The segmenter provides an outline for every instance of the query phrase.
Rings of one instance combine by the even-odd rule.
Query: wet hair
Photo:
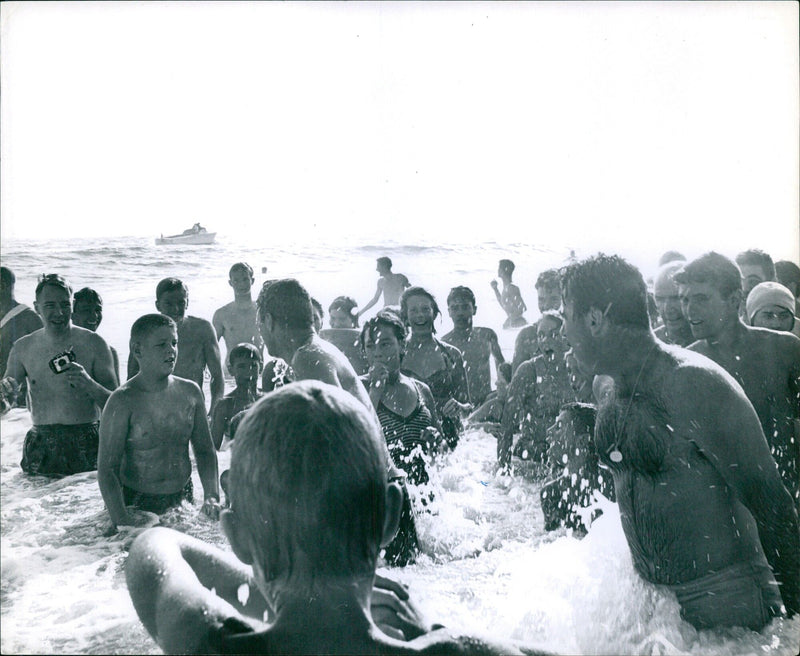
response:
[[[677,251],[673,250],[669,250],[664,253],[659,259],[658,264],[659,268],[664,266],[666,264],[673,262],[685,262],[687,258],[681,253]]]
[[[228,354],[227,359],[228,368],[232,369],[234,360],[239,359],[245,359],[256,360],[259,364],[259,371],[261,371],[263,364],[263,359],[259,350],[253,345],[249,343],[243,342],[234,347]]]
[[[473,291],[469,287],[463,286],[457,286],[451,289],[447,297],[447,304],[449,305],[453,299],[461,298],[471,303],[473,308],[477,307],[475,296]]]
[[[254,558],[258,559],[267,582],[277,581],[300,587],[312,587],[316,579],[373,577],[381,542],[386,508],[387,468],[380,426],[363,405],[342,389],[315,380],[303,380],[269,393],[251,407],[238,427],[232,450],[229,484],[231,505],[250,541]],[[297,564],[300,559],[311,569],[310,580],[296,580],[301,568]]]
[[[102,298],[96,290],[88,287],[84,287],[75,293],[73,297],[73,312],[80,302],[93,303],[101,305],[103,304]]]
[[[739,253],[736,257],[736,264],[740,266],[745,265],[755,265],[760,267],[765,276],[766,281],[776,281],[776,268],[770,255],[762,250],[758,249],[750,249]]]
[[[535,286],[536,288],[545,287],[553,287],[561,285],[561,277],[559,271],[556,269],[549,269],[540,273],[536,281]]]
[[[4,266],[0,266],[0,284],[5,288],[14,286],[16,280],[15,276],[13,272],[10,268]]]
[[[72,296],[72,288],[66,279],[59,274],[41,274],[39,278],[35,291],[35,298],[37,298],[44,287],[48,285],[58,287],[67,292],[70,297]]]
[[[329,307],[329,314],[334,310],[341,310],[348,314],[351,320],[353,327],[358,327],[359,323],[358,316],[354,311],[358,304],[352,297],[346,296],[337,296],[331,303]]]
[[[254,275],[253,269],[248,263],[244,262],[237,262],[230,267],[229,274],[229,279],[233,275],[235,271],[240,270],[244,272],[252,279]]]
[[[265,282],[257,300],[258,320],[263,321],[268,313],[275,322],[293,329],[311,329],[314,324],[313,310],[310,296],[307,291],[295,278],[283,279]]]
[[[574,311],[577,316],[583,316],[593,308],[603,311],[611,323],[619,326],[623,325],[648,330],[650,326],[646,285],[641,273],[638,269],[619,256],[600,254],[568,265],[561,270],[562,288],[562,299],[572,301]]]
[[[501,259],[499,262],[499,268],[506,270],[511,275],[515,269],[515,265],[513,261],[509,259]]]
[[[562,406],[560,411],[565,413],[569,417],[573,424],[576,434],[582,435],[584,434],[593,435],[595,427],[597,412],[596,407],[591,404],[579,402],[570,402]]]
[[[796,285],[800,284],[800,267],[793,262],[786,260],[775,262],[776,277],[779,282],[788,288],[793,284]]]
[[[377,264],[391,270],[393,264],[391,258],[384,256],[377,258],[376,262]]]
[[[133,345],[142,343],[145,338],[155,330],[162,327],[171,327],[177,330],[177,324],[169,317],[159,313],[150,313],[142,316],[135,321],[131,327],[130,342],[130,347],[133,351]]]
[[[359,338],[359,342],[363,351],[366,351],[366,342],[368,337],[374,340],[376,334],[381,327],[386,327],[393,331],[398,341],[402,344],[404,344],[407,334],[406,326],[400,316],[393,311],[384,308],[377,313],[374,317],[367,321],[361,331]]]
[[[724,299],[729,298],[733,293],[742,291],[741,271],[733,261],[722,255],[713,251],[702,255],[687,264],[672,277],[677,284],[706,283],[713,285]]]
[[[408,299],[414,296],[423,296],[428,298],[431,302],[433,310],[433,319],[435,320],[441,313],[435,299],[431,293],[419,286],[413,286],[406,289],[403,293],[400,300],[400,316],[403,322],[408,324]],[[436,333],[435,328],[433,328],[433,333]]]
[[[156,299],[159,300],[163,294],[178,290],[184,291],[188,298],[188,286],[181,280],[174,277],[169,277],[161,280],[156,287]]]

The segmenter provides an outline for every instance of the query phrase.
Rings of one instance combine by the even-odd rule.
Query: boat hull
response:
[[[213,243],[215,239],[216,233],[203,232],[194,234],[170,236],[157,238],[155,240],[155,245],[205,245]]]

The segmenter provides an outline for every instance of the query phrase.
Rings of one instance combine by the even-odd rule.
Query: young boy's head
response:
[[[103,313],[103,302],[98,292],[88,287],[85,287],[74,293],[73,302],[72,320],[74,325],[94,331],[96,331],[102,321]]]
[[[310,301],[312,306],[314,332],[319,333],[322,328],[324,317],[324,311],[322,306],[320,302],[315,298],[311,297]]]
[[[452,320],[455,327],[460,328],[470,328],[477,308],[475,296],[472,290],[465,286],[458,286],[451,289],[448,295],[447,300],[448,313]]]
[[[355,580],[373,577],[379,550],[396,529],[402,495],[397,484],[387,485],[387,465],[380,426],[362,404],[342,389],[317,381],[307,380],[288,385],[266,395],[251,408],[237,429],[232,455],[229,481],[231,509],[223,514],[223,527],[238,558],[254,566],[254,574],[269,589],[273,584],[307,591],[316,585],[334,581],[346,586]]]
[[[169,277],[161,280],[158,284],[156,290],[156,308],[163,314],[178,322],[183,320],[189,302],[188,295],[188,287],[179,279],[173,277]]]
[[[355,310],[358,305],[356,301],[352,297],[346,296],[338,296],[332,302],[329,307],[329,322],[332,329],[350,329],[358,327],[358,316]]]
[[[499,261],[498,272],[498,277],[504,278],[511,279],[515,268],[514,262],[508,259],[502,259]]]
[[[263,367],[263,359],[259,350],[253,345],[249,343],[240,343],[229,352],[227,365],[229,370],[233,375],[235,379],[237,387],[242,387],[257,381]]]
[[[569,466],[571,471],[576,471],[588,461],[592,461],[593,453],[591,444],[596,418],[596,409],[592,404],[574,402],[562,406],[555,423],[547,429],[548,451],[548,458],[551,463],[560,467]]]
[[[550,310],[544,312],[537,325],[537,340],[540,352],[545,355],[562,354],[566,352],[568,346],[562,334],[563,317],[557,312]]]
[[[136,320],[131,328],[130,343],[130,350],[139,363],[140,371],[147,374],[160,374],[168,377],[174,369],[177,356],[177,327],[174,321],[164,314],[154,314],[145,315]]]
[[[561,290],[560,275],[557,269],[550,269],[541,273],[538,277],[535,286],[539,311],[543,313],[549,310],[558,310],[561,305]]]
[[[254,281],[254,276],[252,267],[245,262],[237,262],[230,268],[229,275],[229,285],[233,288],[235,295],[240,295],[247,294],[250,290]]]

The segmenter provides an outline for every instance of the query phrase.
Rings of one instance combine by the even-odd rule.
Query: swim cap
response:
[[[760,283],[753,288],[749,294],[746,301],[746,312],[749,322],[751,322],[755,314],[759,311],[769,306],[775,305],[787,309],[794,315],[795,305],[795,301],[790,290],[777,282],[769,281]]]

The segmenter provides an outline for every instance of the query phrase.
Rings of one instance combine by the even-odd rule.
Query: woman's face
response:
[[[329,308],[329,317],[330,327],[333,329],[346,329],[355,327],[352,317],[348,312],[340,308]]]
[[[368,363],[371,367],[375,363],[381,363],[392,373],[399,370],[404,350],[404,345],[398,340],[394,330],[385,326],[378,326],[378,328],[370,334],[368,333],[365,340],[365,351]]]
[[[412,331],[417,333],[424,332],[432,332],[434,316],[433,304],[428,296],[420,295],[417,295],[407,298],[407,319]]]
[[[793,313],[787,309],[777,305],[771,305],[760,310],[753,316],[752,325],[756,327],[761,327],[779,331],[784,331],[788,332],[792,330],[795,321]]]

